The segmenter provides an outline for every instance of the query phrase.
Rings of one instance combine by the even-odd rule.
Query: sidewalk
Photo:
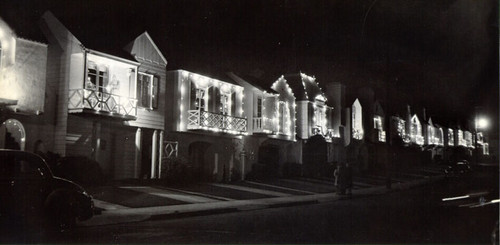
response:
[[[93,226],[145,221],[145,220],[175,218],[222,213],[310,204],[336,201],[350,197],[337,195],[332,181],[325,180],[298,178],[300,179],[279,179],[267,181],[248,181],[222,184],[218,183],[199,183],[188,186],[175,188],[156,185],[123,184],[94,188],[89,191],[94,197],[96,207],[104,211],[89,220],[78,223],[82,226]],[[355,178],[352,199],[371,195],[377,195],[409,188],[442,179],[443,175],[422,176],[418,179],[415,175],[405,181],[393,181],[391,189],[387,189],[385,183],[380,176]]]

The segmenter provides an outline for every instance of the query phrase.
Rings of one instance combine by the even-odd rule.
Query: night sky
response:
[[[429,115],[447,126],[445,122],[472,119],[476,105],[492,122],[491,133],[497,135],[499,111],[498,3],[494,0],[442,0],[436,1],[410,0],[280,1],[263,0],[259,1],[103,1],[0,1],[0,16],[14,26],[20,37],[34,35],[32,29],[43,12],[50,9],[87,47],[102,51],[117,45],[123,46],[131,41],[131,37],[147,30],[168,60],[167,70],[183,69],[208,75],[229,71],[250,75],[270,84],[281,75],[301,71],[309,75],[314,75],[319,83],[340,82],[346,85],[351,92],[365,86],[374,88],[383,105],[387,107],[395,102],[408,103],[419,112],[425,107]]]

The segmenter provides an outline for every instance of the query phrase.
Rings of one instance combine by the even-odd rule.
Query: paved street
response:
[[[498,199],[498,168],[476,172],[471,178],[454,178],[444,179],[407,190],[391,192],[379,195],[354,195],[352,199],[342,199],[292,207],[240,209],[236,212],[214,212],[192,217],[153,217],[140,222],[128,222],[106,225],[80,227],[72,231],[61,234],[55,233],[40,233],[30,236],[18,236],[6,241],[16,242],[111,243],[231,243],[239,242],[246,243],[465,243],[476,244],[489,242],[490,236],[498,216],[498,204],[478,206],[480,197],[484,197],[486,203],[493,199]],[[134,189],[139,192],[154,196],[171,198],[180,202],[197,202],[206,205],[213,203],[230,203],[232,200],[224,200],[191,194],[198,198],[188,199],[183,195],[178,195],[167,189],[158,193],[158,188],[144,187],[123,187],[124,190]],[[289,197],[291,188],[285,186],[282,192],[263,189],[260,195],[285,195],[284,199]],[[270,184],[255,183],[248,183],[229,187],[238,191],[249,190],[247,186],[258,185],[279,189]],[[461,196],[472,193],[471,198],[443,202],[443,198]],[[295,193],[294,196],[311,196],[307,193]],[[219,188],[227,188],[226,184],[213,184]],[[123,206],[115,206],[116,209],[131,209]]]
[[[404,191],[392,192],[388,194],[362,197],[331,202],[300,206],[267,209],[192,217],[179,219],[151,220],[143,222],[93,227],[82,227],[72,232],[49,238],[48,242],[109,243],[149,243],[153,242],[170,243],[345,243],[454,243],[487,244],[498,216],[498,204],[472,208],[463,204],[478,204],[477,198],[446,202],[441,199],[454,195],[476,192],[491,192],[483,196],[488,200],[498,197],[498,172],[478,173],[472,178],[460,178],[441,181]],[[478,181],[478,176],[482,176],[482,181]]]

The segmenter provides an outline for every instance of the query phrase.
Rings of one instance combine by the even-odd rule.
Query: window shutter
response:
[[[236,93],[233,92],[230,97],[231,105],[231,109],[229,115],[235,116],[237,115],[236,110]]]
[[[142,103],[142,93],[143,85],[142,80],[143,76],[140,74],[138,74],[137,85],[136,96],[137,102],[137,106],[143,106]]]
[[[150,96],[149,92],[151,89],[150,85],[151,86],[152,85],[149,76],[143,75],[142,78],[142,88],[141,105],[144,107],[150,108]]]
[[[221,113],[222,113],[220,109],[222,105],[221,100],[221,95],[220,90],[219,88],[215,88],[214,91],[214,112]]]
[[[154,78],[153,76],[153,81],[152,98],[151,97],[152,108],[158,109],[158,100],[159,82],[159,78],[155,76]]]
[[[218,110],[215,103],[218,99],[215,94],[215,87],[209,87],[207,91],[209,98],[208,103],[206,106],[206,111],[217,112]]]

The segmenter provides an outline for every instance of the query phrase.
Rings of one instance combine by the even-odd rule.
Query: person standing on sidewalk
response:
[[[352,174],[352,168],[348,161],[346,164],[345,174],[346,176],[346,190],[348,195],[351,196],[352,196],[352,187],[353,183]]]
[[[337,164],[337,165],[334,171],[334,185],[337,189],[338,187],[339,171],[340,165],[340,164]]]
[[[347,182],[347,177],[345,163],[343,162],[341,162],[338,168],[338,175],[339,183],[338,188],[337,190],[339,195],[344,195],[346,194]]]

